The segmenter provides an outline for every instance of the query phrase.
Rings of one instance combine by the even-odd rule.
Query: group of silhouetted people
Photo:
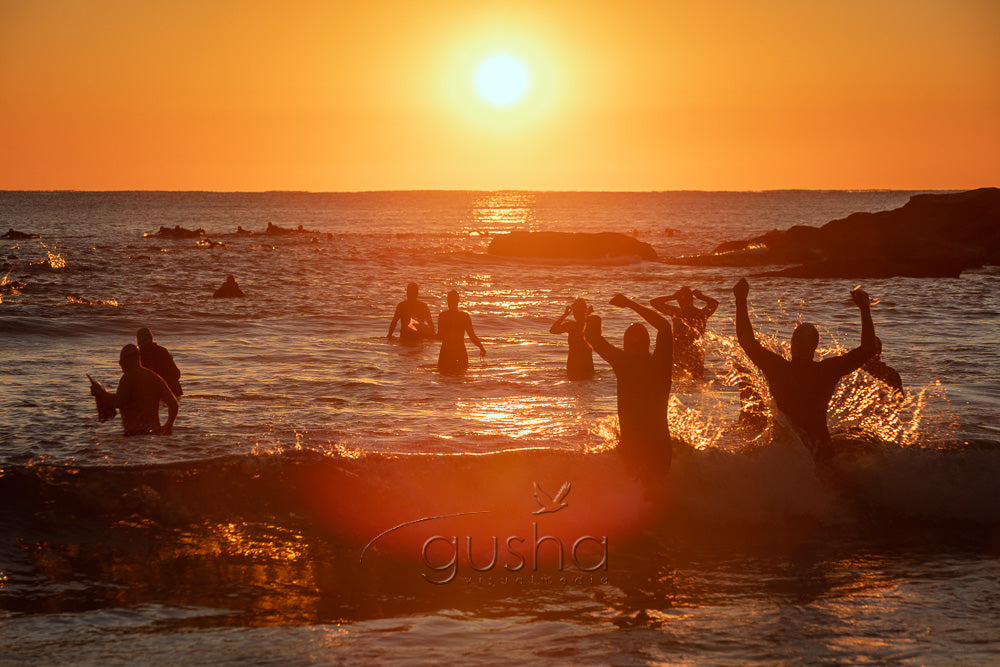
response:
[[[619,450],[628,459],[663,471],[670,467],[671,445],[667,413],[672,379],[701,380],[706,372],[703,340],[708,320],[720,305],[716,299],[685,286],[670,295],[651,299],[650,308],[617,293],[609,304],[632,310],[657,331],[654,345],[644,324],[635,322],[626,329],[621,349],[608,341],[603,334],[601,318],[583,298],[576,299],[551,326],[550,334],[568,334],[567,376],[574,380],[587,380],[594,376],[594,350],[615,370],[620,437]],[[898,373],[880,360],[881,342],[875,337],[868,293],[857,287],[850,294],[862,317],[861,345],[846,353],[816,361],[814,357],[820,337],[814,324],[801,323],[792,334],[790,360],[762,346],[756,337],[748,313],[749,283],[743,278],[734,287],[737,339],[749,359],[763,374],[776,408],[786,416],[819,467],[827,466],[835,453],[826,420],[828,405],[840,380],[860,367],[901,394],[902,384]],[[473,330],[470,315],[457,309],[458,292],[448,293],[448,309],[440,314],[436,333],[428,306],[418,299],[418,286],[414,282],[407,286],[407,299],[398,304],[387,336],[391,338],[399,322],[401,343],[412,344],[427,338],[439,338],[443,342],[437,368],[443,372],[463,371],[469,364],[463,338],[467,333],[485,356],[485,349]],[[737,364],[741,405],[740,424],[761,430],[767,421],[767,406],[748,378],[749,370]]]
[[[609,304],[631,310],[657,331],[654,344],[645,325],[636,321],[625,330],[621,349],[605,339],[601,317],[581,298],[575,300],[549,329],[552,334],[568,334],[567,376],[576,381],[594,377],[594,350],[612,367],[616,377],[620,437],[619,450],[628,460],[666,472],[670,465],[671,443],[668,421],[669,398],[674,377],[697,381],[704,377],[705,357],[702,342],[709,319],[720,302],[686,285],[671,295],[652,299],[648,307],[617,293]],[[861,368],[901,393],[902,383],[899,374],[881,360],[881,342],[875,335],[868,293],[857,287],[850,293],[861,314],[861,345],[845,353],[817,361],[814,357],[820,337],[814,324],[800,323],[791,336],[790,360],[760,344],[750,321],[748,303],[749,283],[743,278],[734,287],[736,338],[749,359],[762,372],[776,408],[788,419],[819,468],[828,465],[835,453],[826,419],[828,406],[840,379]],[[123,373],[115,393],[109,393],[91,380],[101,422],[120,411],[125,434],[170,433],[178,412],[178,397],[182,394],[179,371],[170,353],[155,342],[149,328],[140,328],[136,335],[137,345],[124,345],[119,356]],[[437,366],[441,373],[462,373],[469,365],[466,336],[480,349],[480,359],[485,359],[486,349],[474,330],[470,315],[458,308],[459,294],[454,290],[447,293],[447,309],[439,314],[436,330],[429,307],[419,299],[419,285],[410,282],[406,290],[407,298],[397,304],[386,338],[392,338],[398,324],[400,343],[413,346],[428,338],[442,341]],[[758,429],[767,421],[767,408],[747,377],[749,369],[737,365],[741,406],[740,424],[753,422]],[[161,402],[168,406],[168,421],[161,426],[158,409]],[[695,306],[695,298],[705,305]]]
[[[425,339],[439,339],[441,343],[437,367],[441,373],[459,373],[467,369],[469,362],[465,342],[465,335],[480,349],[480,359],[484,359],[486,355],[485,347],[474,331],[470,315],[466,312],[458,309],[459,295],[456,290],[449,291],[447,295],[448,308],[439,314],[437,332],[435,330],[429,307],[419,299],[419,286],[415,283],[408,283],[406,291],[408,297],[397,305],[387,335],[391,340],[398,322],[400,329],[400,343],[408,345],[418,344]]]

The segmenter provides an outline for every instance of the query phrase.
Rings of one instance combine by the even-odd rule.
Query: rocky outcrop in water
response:
[[[503,256],[537,258],[562,258],[597,259],[606,257],[637,256],[645,260],[656,261],[658,257],[652,246],[630,236],[613,232],[591,233],[561,232],[512,232],[494,236],[488,248],[489,253]]]
[[[197,229],[188,229],[177,225],[172,228],[161,226],[157,232],[144,234],[145,237],[149,237],[154,236],[168,238],[183,239],[203,237],[205,234],[205,230],[201,228]]]
[[[27,239],[40,238],[40,235],[32,233],[21,232],[12,228],[9,228],[8,232],[4,233],[0,238],[17,240],[20,239]]]
[[[956,277],[964,270],[985,265],[1000,265],[1000,188],[983,188],[959,193],[914,195],[905,206],[890,211],[854,214],[818,227],[794,226],[784,231],[775,230],[754,238],[723,243],[709,255],[666,258],[666,263],[705,266],[744,266],[795,265],[755,275],[817,278]]]

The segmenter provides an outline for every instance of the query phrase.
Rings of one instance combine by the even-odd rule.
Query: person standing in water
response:
[[[120,365],[123,372],[115,393],[109,396],[120,413],[125,436],[150,433],[170,435],[178,413],[178,402],[164,380],[154,372],[142,366],[140,362],[140,350],[134,345],[124,345],[120,353]],[[168,410],[168,418],[166,423],[161,425],[159,417],[159,406],[161,402],[166,403]]]
[[[620,294],[616,294],[609,304],[633,310],[657,330],[655,347],[651,353],[649,333],[642,323],[633,323],[625,331],[622,348],[617,348],[603,337],[601,317],[592,314],[586,320],[585,339],[615,371],[617,384],[617,402],[620,430],[619,450],[627,460],[665,472],[669,469],[671,458],[671,443],[668,420],[668,408],[671,385],[671,369],[673,349],[673,336],[670,323],[657,312]]]
[[[688,286],[683,286],[673,294],[652,299],[650,303],[655,309],[669,316],[673,320],[674,342],[674,355],[673,372],[679,376],[699,380],[704,377],[704,364],[705,356],[702,342],[707,326],[707,321],[719,306],[719,302],[697,290],[693,290]],[[700,308],[694,305],[695,297],[706,304]],[[669,304],[676,300],[677,305]]]
[[[136,338],[140,355],[140,362],[142,366],[151,370],[164,379],[174,396],[178,398],[184,393],[179,382],[180,372],[168,350],[155,342],[150,329],[144,327],[137,330]]]
[[[448,309],[440,313],[438,323],[438,337],[442,340],[438,362],[438,371],[444,373],[460,373],[467,369],[469,364],[467,351],[465,347],[465,337],[467,333],[469,338],[480,350],[480,360],[484,359],[486,354],[484,346],[474,331],[469,313],[458,310],[459,296],[457,290],[450,290],[447,295]]]
[[[846,353],[817,361],[813,359],[819,340],[819,335],[815,326],[808,323],[798,324],[791,337],[791,361],[765,348],[756,338],[748,313],[749,283],[742,278],[733,288],[736,304],[736,327],[738,341],[752,362],[763,372],[775,404],[798,432],[818,467],[829,465],[834,454],[831,437],[826,420],[828,405],[840,379],[863,366],[875,353],[876,347],[869,295],[859,287],[851,291],[851,296],[861,315],[861,345]]]
[[[410,282],[406,289],[407,298],[397,304],[386,338],[391,340],[398,322],[400,326],[400,343],[407,345],[417,345],[422,339],[436,336],[433,321],[428,305],[418,299],[419,293],[418,283]]]
[[[587,343],[584,337],[584,330],[587,316],[592,312],[592,308],[588,309],[586,301],[578,297],[565,311],[561,317],[550,327],[550,334],[568,333],[569,349],[566,368],[569,379],[574,380],[584,380],[592,378],[594,371],[594,365],[592,349]],[[566,320],[572,312],[573,321]]]

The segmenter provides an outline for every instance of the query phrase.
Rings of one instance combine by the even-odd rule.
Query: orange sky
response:
[[[462,1],[339,2],[170,0],[0,0],[0,189],[312,190],[463,189],[626,190],[824,188],[961,189],[1000,185],[1000,3],[995,0],[887,0],[724,2],[478,2]],[[533,85],[524,101],[507,108],[491,108],[473,92],[472,75],[478,61],[497,50],[516,54],[530,70]]]

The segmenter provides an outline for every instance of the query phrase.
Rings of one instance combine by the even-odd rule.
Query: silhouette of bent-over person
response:
[[[425,338],[433,337],[435,334],[433,320],[428,306],[418,299],[419,293],[418,283],[410,282],[406,289],[407,298],[397,304],[386,338],[391,339],[393,335],[398,321],[400,328],[400,342],[409,345],[415,345]]]
[[[179,380],[180,372],[168,350],[154,341],[151,331],[144,327],[137,330],[136,338],[140,355],[140,362],[142,366],[155,372],[165,381],[175,397],[180,397],[183,393]]]
[[[622,349],[615,346],[603,337],[601,317],[594,315],[588,316],[585,330],[585,339],[601,357],[611,365],[616,375],[617,389],[617,403],[620,431],[619,451],[631,462],[651,466],[659,472],[669,469],[671,458],[671,443],[668,420],[668,408],[671,385],[671,373],[673,337],[670,323],[660,313],[617,293],[610,301],[611,305],[632,309],[657,330],[655,347],[651,353],[649,333],[642,323],[633,323],[625,330]]]
[[[456,290],[448,291],[447,298],[448,309],[439,313],[438,328],[438,336],[442,340],[438,361],[438,370],[443,373],[460,373],[467,369],[469,364],[465,341],[466,333],[473,343],[479,347],[481,360],[485,358],[486,352],[482,342],[474,332],[470,315],[466,312],[458,309],[459,295]]]
[[[893,389],[894,393],[899,394],[903,394],[903,386],[900,374],[893,368],[881,360],[882,342],[877,336],[875,339],[875,346],[876,350],[874,356],[867,361],[861,368],[876,379],[881,381]]]
[[[688,286],[684,286],[671,295],[654,298],[649,303],[656,309],[672,318],[674,337],[674,355],[673,372],[679,376],[684,376],[695,379],[702,379],[704,375],[704,362],[705,356],[702,342],[707,326],[707,321],[719,306],[719,302],[697,290],[693,290]],[[694,305],[695,298],[705,303],[704,307],[699,308]],[[677,301],[677,305],[670,304],[671,301]]]
[[[216,298],[242,298],[246,296],[236,281],[234,276],[230,273],[226,278],[223,284],[214,292],[213,297]]]
[[[120,353],[120,365],[123,372],[115,392],[109,395],[120,413],[125,436],[151,433],[170,435],[178,413],[178,402],[164,380],[154,372],[141,365],[139,348],[130,344],[124,346]],[[159,417],[159,406],[161,401],[168,406],[168,418],[166,423],[161,425]]]
[[[820,335],[814,325],[807,323],[798,324],[791,337],[791,361],[765,348],[758,342],[749,318],[748,303],[749,283],[743,278],[733,288],[736,304],[736,327],[738,341],[752,362],[763,372],[775,404],[797,430],[817,465],[822,466],[829,463],[834,453],[826,418],[828,405],[840,379],[860,368],[875,353],[875,337],[868,293],[858,287],[851,291],[851,297],[861,313],[861,345],[846,353],[817,361],[813,359]]]
[[[594,364],[592,350],[584,338],[584,330],[587,316],[592,312],[592,308],[588,309],[586,301],[579,297],[568,307],[562,315],[550,328],[550,333],[555,334],[567,333],[569,348],[566,367],[568,377],[573,380],[581,380],[593,378],[594,370]],[[574,315],[572,321],[567,319],[570,314]]]

